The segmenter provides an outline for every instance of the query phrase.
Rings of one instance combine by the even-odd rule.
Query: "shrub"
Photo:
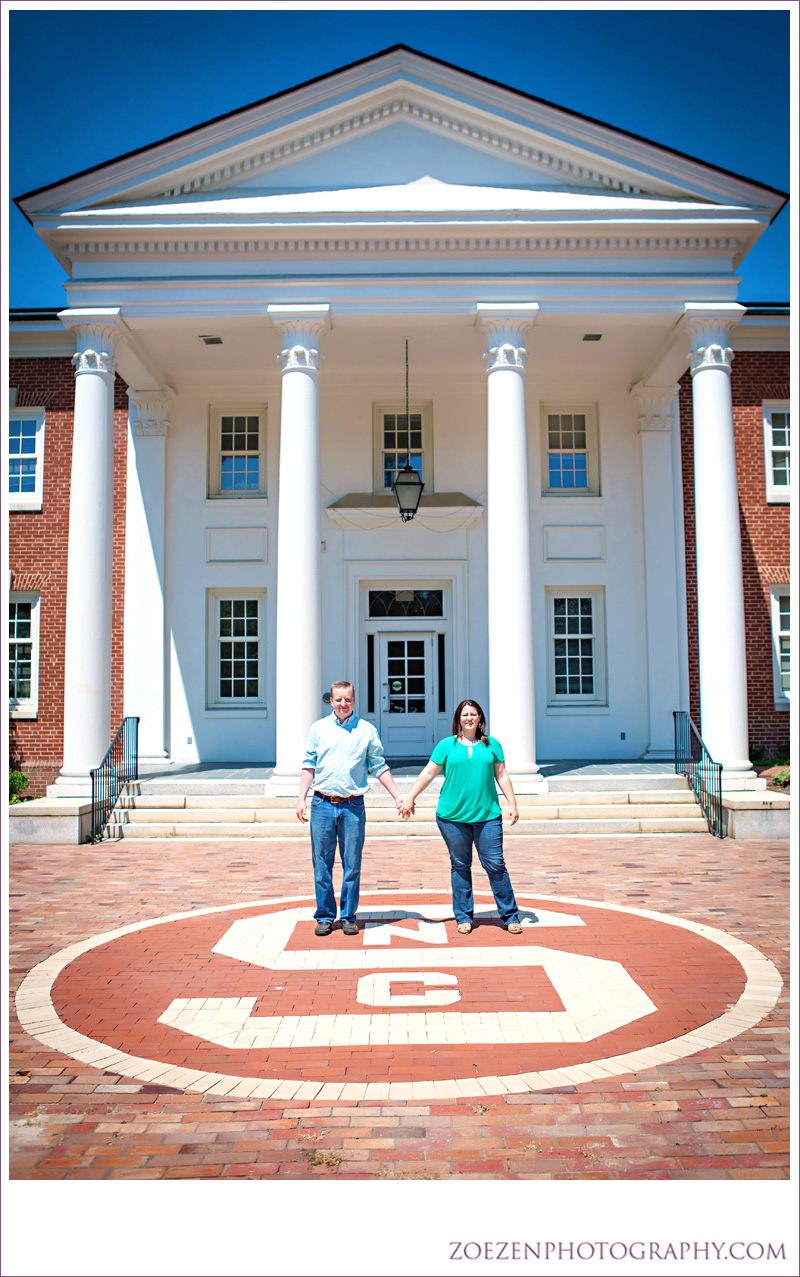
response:
[[[752,764],[759,765],[765,760],[765,749],[763,745],[751,745],[749,751],[750,760]]]
[[[17,803],[23,800],[21,796],[29,782],[28,776],[19,771],[9,770],[9,803]]]
[[[775,753],[776,759],[777,762],[782,765],[787,765],[790,761],[790,741],[785,741],[778,746]]]

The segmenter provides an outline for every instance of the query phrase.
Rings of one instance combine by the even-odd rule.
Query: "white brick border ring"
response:
[[[352,1083],[267,1079],[206,1072],[139,1057],[111,1048],[70,1028],[57,1015],[50,992],[57,977],[73,960],[91,949],[137,931],[195,917],[277,905],[295,905],[309,897],[289,897],[193,910],[119,928],[69,946],[35,966],[24,979],[16,996],[17,1015],[24,1030],[42,1044],[99,1069],[110,1070],[146,1083],[216,1095],[258,1099],[334,1101],[338,1100],[415,1101],[532,1092],[616,1076],[677,1061],[695,1052],[718,1046],[757,1024],[776,1004],[783,982],[774,964],[752,946],[713,927],[651,911],[560,896],[536,896],[538,900],[621,913],[658,921],[696,934],[726,950],[739,962],[746,976],[745,988],[736,1003],[719,1017],[679,1037],[639,1050],[572,1066],[515,1075],[408,1082],[378,1082]],[[160,1020],[201,1028],[204,1013],[189,1000],[177,1000]],[[242,1004],[230,1026],[234,1038],[247,1024],[254,999],[231,999]],[[393,891],[363,893],[374,897],[443,895],[439,892]],[[458,955],[458,965],[473,965],[478,954],[471,950]],[[344,965],[392,966],[392,961],[361,963],[354,954]],[[540,1024],[531,1028],[532,1037],[515,1040],[542,1041]],[[589,1040],[603,1030],[598,1028],[572,1040]],[[522,956],[522,949],[509,949],[510,965],[518,965],[513,955]],[[408,1020],[432,1021],[437,1017],[420,1015]],[[266,1016],[256,1032],[265,1033]],[[300,910],[292,910],[293,920],[300,916]],[[423,951],[415,950],[421,966]],[[441,949],[434,965],[441,965]],[[565,1003],[566,984],[560,992]],[[273,961],[261,961],[260,965],[271,966]],[[552,952],[539,948],[539,956]],[[500,1031],[498,1041],[508,1040]],[[275,1047],[285,1045],[278,1037]],[[537,960],[546,967],[546,957]]]

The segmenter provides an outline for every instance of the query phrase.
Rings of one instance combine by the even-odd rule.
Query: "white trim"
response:
[[[788,432],[790,413],[790,404],[788,400],[784,401],[775,400],[762,403],[763,417],[766,499],[769,504],[790,503],[790,485],[775,485],[774,480],[773,452],[785,450],[773,446],[772,437],[772,413],[777,412],[785,413],[787,418],[787,446],[785,451],[789,454],[788,439]]]
[[[541,493],[543,498],[560,500],[573,499],[597,498],[601,496],[598,433],[598,416],[596,404],[560,403],[540,403],[540,431],[542,464]],[[587,471],[587,488],[554,488],[550,486],[548,457],[549,451],[548,414],[563,416],[579,414],[585,417]]]
[[[790,692],[784,691],[782,685],[780,662],[780,637],[781,633],[780,614],[780,601],[784,598],[791,601],[791,588],[788,584],[770,586],[770,613],[772,645],[773,686],[774,704],[776,709],[785,710],[790,708]],[[791,644],[791,631],[789,634]]]
[[[9,591],[9,604],[31,602],[31,695],[26,699],[9,698],[9,718],[17,720],[38,718],[39,663],[40,659],[40,593],[35,591]]]
[[[265,500],[267,491],[267,405],[263,403],[217,403],[209,405],[208,480],[207,501]],[[222,490],[221,485],[221,421],[223,416],[258,416],[259,450],[259,485],[257,490],[246,491]]]
[[[260,717],[266,714],[266,687],[267,665],[266,659],[267,629],[266,589],[242,587],[209,587],[206,591],[207,636],[206,641],[206,714],[229,717]],[[258,698],[222,698],[219,692],[219,636],[217,632],[217,605],[222,599],[237,600],[256,600],[258,604],[258,671],[259,693]]]
[[[43,502],[43,481],[45,430],[45,409],[41,407],[14,407],[9,409],[7,433],[10,425],[11,421],[34,420],[36,425],[35,434],[35,450],[33,454],[20,454],[20,459],[35,460],[35,488],[33,493],[10,493],[10,480],[11,456],[8,450],[10,439],[7,434],[8,476],[6,483],[6,490],[8,494],[8,507],[10,511],[41,511]]]
[[[469,637],[467,583],[467,564],[465,560],[410,560],[406,561],[352,561],[345,564],[345,668],[356,673],[358,714],[377,724],[378,712],[371,715],[366,712],[366,697],[360,689],[365,688],[366,668],[366,635],[369,629],[376,634],[394,628],[391,618],[365,619],[364,596],[369,589],[396,588],[401,583],[410,587],[443,589],[445,618],[414,618],[414,622],[425,621],[423,628],[431,632],[445,632],[449,635],[446,680],[453,695],[458,694],[455,704],[466,692],[469,663]],[[437,708],[435,716],[438,731],[449,719],[446,712],[440,715]],[[396,627],[401,630],[412,628],[412,620],[399,620]]]
[[[381,401],[373,403],[373,492],[377,495],[393,495],[392,489],[384,487],[384,457],[383,418],[384,414],[405,415],[405,402],[398,401]],[[434,490],[433,465],[433,437],[432,402],[409,402],[408,415],[417,414],[421,415],[422,439],[422,477],[425,495],[431,495]]]
[[[554,585],[545,587],[547,638],[547,703],[548,711],[562,708],[576,711],[608,708],[606,642],[605,586],[590,586]],[[594,691],[591,695],[555,693],[555,668],[554,601],[557,597],[580,598],[591,598],[593,605],[593,679]]]

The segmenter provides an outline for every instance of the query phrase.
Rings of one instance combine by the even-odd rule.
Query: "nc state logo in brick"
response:
[[[458,933],[449,906],[424,902],[374,909],[362,915],[360,941],[307,949],[289,948],[296,934],[301,943],[313,922],[313,908],[296,908],[234,922],[214,947],[215,952],[277,972],[333,972],[339,986],[350,986],[351,1013],[253,1015],[257,998],[174,999],[159,1021],[223,1046],[241,1049],[305,1046],[329,1048],[339,1046],[486,1044],[500,1040],[511,1043],[587,1042],[655,1012],[657,1008],[619,961],[545,947],[534,941],[553,928],[586,926],[579,915],[540,910],[522,915],[526,939],[497,944],[496,912],[479,913],[476,920],[496,943],[481,945],[480,929],[473,933],[474,944],[453,946]],[[563,1005],[564,1010],[529,1010],[510,999],[531,968],[542,973]],[[476,972],[483,983],[491,973],[495,1005],[491,1011],[433,1011],[426,1008],[453,1006],[469,996]]]
[[[310,899],[260,901],[229,908],[204,909],[133,925],[82,942],[42,962],[23,982],[16,1001],[22,1025],[39,1040],[91,1064],[159,1084],[243,1097],[414,1098],[533,1091],[651,1067],[718,1045],[759,1021],[775,1002],[782,983],[773,965],[752,947],[714,928],[642,910],[557,898],[521,898],[523,933],[514,937],[503,930],[489,896],[477,898],[476,925],[470,936],[458,934],[447,894],[386,891],[362,896],[358,936],[316,937]]]

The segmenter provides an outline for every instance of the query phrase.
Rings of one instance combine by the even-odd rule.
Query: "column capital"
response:
[[[76,374],[89,373],[114,374],[117,366],[115,355],[116,345],[120,335],[121,308],[74,308],[59,312],[58,318],[66,328],[74,334],[78,352],[71,358]]]
[[[164,437],[167,433],[169,422],[169,411],[175,396],[174,391],[168,386],[159,390],[139,391],[127,389],[130,408],[130,422],[136,437]]]
[[[638,404],[640,414],[638,420],[640,433],[655,432],[670,433],[675,420],[670,412],[675,398],[679,391],[677,383],[667,386],[651,386],[639,381],[632,387],[630,392]]]
[[[534,322],[539,308],[536,302],[513,303],[491,302],[477,302],[476,307],[476,322],[486,339],[487,345],[486,359],[487,373],[503,368],[524,369],[528,353],[523,344],[524,334]]]
[[[299,369],[316,372],[319,368],[320,354],[319,347],[322,335],[330,328],[329,304],[310,304],[306,306],[268,305],[268,312],[284,344],[279,356],[283,372]]]
[[[729,333],[739,322],[743,308],[739,307],[733,313],[728,310],[702,310],[692,311],[687,308],[685,330],[690,340],[691,348],[687,355],[692,375],[709,368],[723,369],[729,373],[734,353],[728,342]]]

